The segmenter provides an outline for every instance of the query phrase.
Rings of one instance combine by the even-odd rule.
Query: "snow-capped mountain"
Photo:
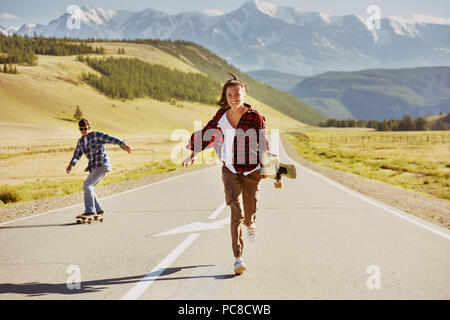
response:
[[[224,14],[214,15],[197,12],[187,12],[175,15],[171,15],[152,9],[148,9],[138,12],[108,10],[86,6],[82,8],[75,14],[66,13],[46,25],[23,25],[16,33],[31,35],[35,32],[39,35],[61,37],[120,39],[153,38],[192,41],[204,46],[243,70],[269,69],[285,72],[309,75],[332,70],[355,70],[373,68],[400,68],[422,66],[450,65],[450,22],[442,19],[437,21],[431,17],[415,16],[414,21],[408,21],[402,18],[381,18],[380,29],[371,30],[367,27],[365,18],[353,15],[339,16],[330,16],[317,12],[307,12],[294,8],[274,5],[257,0],[246,1],[239,9]],[[75,22],[74,17],[78,18],[79,23],[78,28]]]
[[[18,27],[14,27],[10,26],[11,27],[6,28],[0,25],[0,34],[6,35],[10,35],[17,32],[19,28]]]
[[[7,29],[0,25],[0,34],[8,35]]]

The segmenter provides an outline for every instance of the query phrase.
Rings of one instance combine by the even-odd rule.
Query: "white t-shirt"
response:
[[[83,140],[84,145],[84,149],[87,153],[87,143],[88,141],[86,137],[84,137]]]
[[[225,162],[225,166],[232,172],[235,174],[239,173],[235,169],[233,165],[234,145],[234,138],[236,134],[236,130],[229,122],[226,115],[227,111],[222,116],[218,122],[218,127],[221,128],[224,135],[224,142],[222,146],[222,153],[220,159]],[[261,168],[260,164],[251,171],[242,173],[245,175],[247,175]]]

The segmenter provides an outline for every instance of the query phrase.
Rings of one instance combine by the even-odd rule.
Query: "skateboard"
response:
[[[99,214],[93,214],[95,215],[86,216],[80,215],[76,217],[76,220],[77,224],[83,224],[87,222],[89,224],[91,224],[92,221],[96,221],[103,222],[103,218],[104,219],[102,214],[98,215]]]
[[[296,169],[294,165],[280,163],[278,156],[267,152],[263,153],[261,161],[262,165],[261,174],[266,178],[271,178],[276,180],[274,183],[275,188],[281,188],[282,186],[281,177],[284,176],[292,179],[296,179]]]

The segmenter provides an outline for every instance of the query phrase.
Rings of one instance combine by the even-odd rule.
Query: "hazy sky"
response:
[[[17,27],[25,23],[37,23],[46,24],[65,13],[67,7],[71,5],[101,7],[115,10],[126,9],[132,11],[138,11],[148,8],[156,9],[171,14],[187,11],[218,10],[227,12],[238,9],[246,0],[190,0],[186,1],[180,0],[85,0],[78,1],[72,0],[0,0],[0,25],[6,27],[13,26]],[[356,14],[362,16],[366,16],[366,10],[369,5],[376,5],[380,7],[382,16],[399,16],[409,19],[413,14],[430,15],[443,18],[450,18],[450,0],[325,0],[267,0],[267,2],[278,5],[294,7],[308,11],[317,11],[332,15]]]

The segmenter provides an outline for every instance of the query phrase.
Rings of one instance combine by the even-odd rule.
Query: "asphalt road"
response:
[[[430,224],[348,189],[297,164],[299,177],[295,180],[283,180],[283,189],[274,189],[273,180],[264,179],[260,184],[257,220],[258,237],[255,243],[245,243],[244,258],[249,270],[243,276],[234,276],[229,224],[230,209],[224,206],[224,196],[219,165],[172,178],[101,200],[106,212],[104,223],[76,225],[74,217],[82,211],[82,204],[25,219],[0,224],[0,300],[11,299],[450,299],[450,232]],[[281,153],[283,162],[293,162],[285,154]]]

